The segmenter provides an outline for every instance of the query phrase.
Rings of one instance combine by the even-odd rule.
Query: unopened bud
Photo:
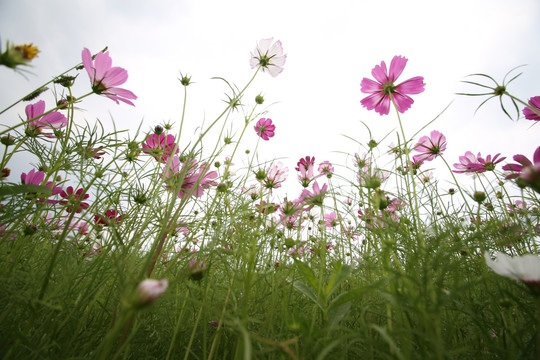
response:
[[[141,282],[137,288],[137,303],[142,306],[151,304],[165,292],[168,286],[168,279],[157,280],[151,279],[146,279]]]

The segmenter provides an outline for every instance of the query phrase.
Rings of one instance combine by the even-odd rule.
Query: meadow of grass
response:
[[[100,121],[84,122],[78,118],[86,96],[105,96],[128,107],[137,97],[128,90],[117,88],[128,79],[121,68],[111,68],[108,52],[84,53],[82,62],[0,113],[3,118],[0,198],[0,353],[3,359],[481,359],[529,359],[538,357],[539,269],[534,259],[508,278],[491,271],[485,257],[499,259],[503,252],[518,261],[527,254],[536,254],[539,228],[540,152],[518,156],[502,169],[502,157],[468,153],[459,160],[443,158],[447,143],[442,133],[434,130],[415,140],[400,130],[391,149],[374,141],[361,145],[366,153],[348,155],[348,164],[331,164],[306,155],[290,170],[278,160],[238,150],[244,136],[259,136],[261,141],[271,141],[275,129],[265,114],[264,98],[247,99],[243,94],[257,76],[277,76],[286,62],[280,45],[263,39],[252,54],[253,78],[241,89],[231,85],[224,111],[188,142],[181,143],[183,116],[179,126],[159,125],[150,133],[106,129]],[[376,95],[389,106],[371,104],[371,109],[400,116],[412,105],[398,96],[424,91],[421,78],[413,78],[409,87],[392,84],[399,74]],[[457,164],[448,170],[454,180],[453,188],[441,187],[425,168],[430,161]],[[3,65],[17,69],[33,58],[31,45],[3,53]],[[288,198],[279,189],[286,177],[297,177],[305,190]],[[85,69],[91,81],[91,93],[76,96],[71,91],[74,81],[86,81]],[[25,101],[26,118],[8,125],[6,118]],[[520,101],[498,85],[488,88],[487,95]],[[474,176],[479,191],[471,192],[459,184],[467,176]],[[523,102],[527,121],[539,116],[534,104]],[[236,138],[228,138],[223,130],[233,122],[240,129]],[[13,163],[19,153],[31,154],[32,163]],[[22,180],[11,177],[9,167],[22,169]],[[182,76],[179,85],[189,92],[190,77]],[[219,141],[209,142],[209,133]]]

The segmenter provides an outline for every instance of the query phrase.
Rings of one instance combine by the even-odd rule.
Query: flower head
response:
[[[314,206],[322,206],[328,187],[325,183],[321,188],[318,184],[316,180],[312,186],[313,193],[306,189],[303,190],[301,195],[304,201],[310,209]]]
[[[424,136],[420,138],[418,142],[415,146],[414,150],[420,154],[413,156],[413,161],[416,162],[430,161],[433,160],[444,152],[446,148],[446,137],[441,133],[435,130],[430,133],[430,136]]]
[[[281,185],[287,178],[289,169],[281,162],[276,162],[278,163],[274,165],[268,170],[266,178],[264,180],[264,186],[269,189],[273,189],[281,187]]]
[[[250,62],[251,68],[261,67],[263,72],[268,71],[272,77],[275,77],[281,73],[286,60],[286,56],[283,52],[281,41],[273,42],[273,38],[267,38],[259,41],[254,52],[252,52]]]
[[[36,57],[39,52],[38,48],[31,43],[29,44],[18,45],[10,44],[8,41],[6,45],[6,50],[2,53],[0,53],[0,65],[3,65],[13,69],[15,69],[20,65],[28,65],[29,62]]]
[[[534,96],[536,97],[531,97],[528,102],[529,106],[536,110],[537,111],[534,111],[528,107],[524,107],[522,111],[526,119],[536,121],[540,121],[540,96]]]
[[[107,209],[103,215],[99,214],[94,215],[94,220],[96,224],[96,225],[103,226],[108,226],[114,224],[120,224],[122,220],[123,216],[119,214],[119,212],[113,209]]]
[[[151,304],[165,292],[168,287],[168,280],[166,279],[159,280],[149,279],[145,279],[138,285],[137,290],[137,303],[142,306]]]
[[[391,102],[394,102],[399,112],[403,113],[410,108],[414,101],[407,94],[418,94],[424,91],[424,86],[423,77],[417,76],[396,85],[394,83],[401,74],[408,60],[404,57],[400,56],[394,56],[390,64],[389,73],[383,60],[380,65],[375,66],[372,71],[372,75],[376,81],[364,77],[361,83],[361,92],[371,94],[361,100],[361,104],[369,110],[374,110],[381,115],[388,115]]]
[[[91,81],[93,93],[102,94],[119,104],[119,100],[133,106],[135,105],[129,100],[137,99],[137,96],[130,91],[122,88],[116,87],[123,84],[127,81],[128,75],[126,70],[120,67],[112,67],[112,60],[110,57],[108,52],[99,52],[93,60],[89,50],[86,47],[82,52],[82,61]]]
[[[492,260],[492,258],[486,250],[485,255],[486,264],[496,273],[505,277],[524,282],[536,295],[540,295],[540,259],[537,255],[529,254],[522,256],[511,257],[498,251],[496,254],[497,261]]]
[[[217,185],[213,179],[217,178],[217,172],[213,171],[209,171],[210,165],[204,162],[200,163],[193,159],[180,165],[180,161],[178,157],[174,156],[163,169],[164,174],[163,176],[167,183],[167,187],[175,191],[179,191],[177,196],[181,198],[186,194],[201,197],[204,193],[204,189]]]
[[[151,134],[147,136],[145,143],[142,144],[143,152],[152,155],[158,162],[165,163],[169,159],[171,155],[179,153],[179,147],[175,142],[175,138],[173,135],[157,134]]]
[[[270,138],[274,136],[275,125],[272,124],[272,120],[270,118],[266,119],[267,118],[262,118],[255,124],[254,128],[258,136],[262,138],[262,139],[266,141]]]
[[[74,187],[70,186],[63,190],[59,195],[65,200],[61,200],[59,203],[66,206],[66,211],[70,214],[73,210],[77,213],[81,213],[83,209],[89,208],[91,206],[86,202],[81,201],[89,198],[89,194],[83,194],[85,190],[83,188],[79,188],[76,192],[73,188]]]
[[[515,164],[506,164],[502,169],[506,171],[512,171],[505,179],[510,179],[517,178],[518,185],[522,187],[526,187],[528,186],[534,189],[535,191],[540,192],[540,145],[535,151],[533,155],[533,162],[523,155],[519,154],[513,156],[513,160],[519,163]]]
[[[324,174],[329,178],[331,178],[334,172],[334,168],[330,162],[326,160],[321,163],[318,168],[319,173]]]
[[[59,130],[67,125],[67,118],[61,113],[57,111],[51,112],[43,116],[41,116],[45,111],[45,102],[41,100],[36,103],[27,105],[25,111],[28,120],[32,120],[28,124],[27,134],[34,136],[42,133],[49,137],[55,137],[54,130]],[[43,132],[48,130],[53,132]]]

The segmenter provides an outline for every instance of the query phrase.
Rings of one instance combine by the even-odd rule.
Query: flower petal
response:
[[[396,81],[397,79],[401,74],[408,60],[407,58],[400,56],[394,56],[391,62],[389,70],[389,81],[392,82]]]

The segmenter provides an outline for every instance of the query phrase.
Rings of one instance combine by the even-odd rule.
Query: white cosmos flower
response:
[[[495,253],[497,260],[493,260],[486,250],[485,255],[486,264],[497,274],[516,280],[522,281],[529,285],[540,284],[540,259],[537,255],[529,254],[522,256],[511,257],[501,252]]]
[[[286,60],[286,56],[283,52],[281,41],[273,42],[273,37],[268,39],[264,39],[259,41],[255,50],[251,55],[250,64],[252,68],[262,67],[262,71],[264,72],[268,71],[272,77],[275,77],[281,73]]]

